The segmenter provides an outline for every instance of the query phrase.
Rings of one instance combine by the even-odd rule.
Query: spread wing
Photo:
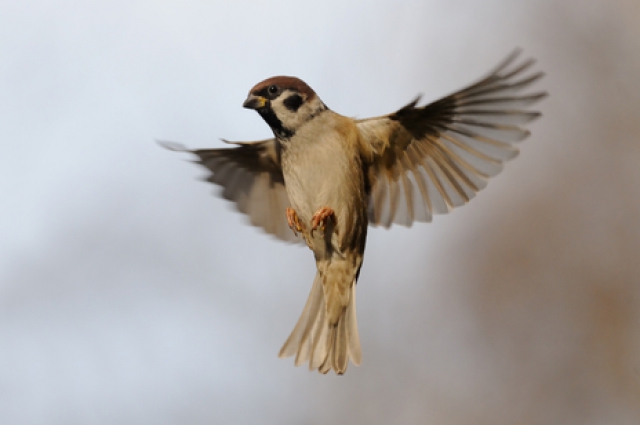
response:
[[[212,173],[206,180],[223,188],[221,195],[226,199],[234,201],[238,210],[248,215],[251,225],[262,227],[266,232],[286,241],[293,242],[301,242],[300,238],[296,237],[288,226],[285,210],[290,205],[286,191],[275,140],[269,139],[255,142],[226,142],[237,146],[233,148],[189,150],[178,144],[163,142],[163,146],[171,150],[190,152],[198,156],[197,162],[207,168]]]
[[[540,78],[545,74],[528,72],[534,62],[531,58],[519,64],[515,63],[519,52],[515,51],[485,78],[461,90],[425,106],[417,107],[418,98],[393,114],[356,121],[363,136],[363,155],[368,166],[367,170],[371,191],[368,214],[371,224],[389,227],[393,223],[409,226],[415,221],[430,222],[433,214],[442,214],[466,203],[487,184],[487,179],[501,172],[504,162],[517,156],[519,150],[513,144],[526,138],[530,132],[521,126],[539,117],[539,113],[526,109],[533,103],[546,96],[544,92],[523,95],[519,92]]]

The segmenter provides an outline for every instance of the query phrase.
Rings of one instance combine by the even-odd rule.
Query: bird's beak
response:
[[[261,96],[257,96],[252,94],[249,94],[249,95],[243,104],[244,109],[245,108],[258,110],[257,109],[263,108],[268,103],[267,99]]]

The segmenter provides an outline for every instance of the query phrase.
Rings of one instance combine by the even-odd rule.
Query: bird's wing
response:
[[[251,224],[262,227],[267,233],[274,235],[280,239],[291,242],[301,242],[300,238],[296,237],[289,227],[286,218],[286,208],[290,205],[286,191],[275,140],[274,138],[253,142],[226,142],[237,146],[233,148],[190,150],[181,145],[173,143],[161,142],[164,147],[172,150],[190,152],[198,156],[196,162],[207,168],[211,173],[206,180],[222,187],[221,195],[226,199],[234,201],[238,210],[248,215]]]
[[[470,200],[478,191],[486,186],[488,178],[497,174],[502,170],[504,162],[517,156],[519,150],[513,144],[526,138],[530,132],[521,127],[540,116],[539,112],[527,110],[530,105],[546,96],[545,92],[525,94],[519,92],[543,76],[543,72],[531,73],[532,58],[517,64],[518,50],[507,58],[486,77],[461,90],[425,106],[417,107],[418,98],[396,112],[389,115],[355,121],[362,135],[362,153],[366,165],[371,191],[368,212],[370,224],[388,227],[393,223],[409,226],[415,221],[430,222],[433,214],[446,213]]]

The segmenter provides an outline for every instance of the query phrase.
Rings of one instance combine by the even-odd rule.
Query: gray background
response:
[[[0,423],[5,424],[564,424],[636,424],[640,422],[640,119],[640,4],[636,1],[379,1],[179,2],[126,0],[105,2],[41,1],[1,2],[0,16]],[[222,146],[218,139],[249,140],[270,136],[269,130],[256,114],[240,107],[251,85],[275,74],[297,75],[307,81],[333,110],[359,118],[393,111],[421,92],[430,101],[480,77],[518,45],[549,75],[538,85],[552,95],[539,106],[545,116],[531,126],[534,135],[522,145],[522,153],[469,205],[411,229],[371,230],[358,295],[358,314],[365,361],[342,377],[317,375],[275,357],[304,305],[315,271],[310,251],[273,240],[254,228],[225,201],[211,196],[212,187],[196,180],[205,172],[155,144],[154,139],[176,140],[196,148]]]

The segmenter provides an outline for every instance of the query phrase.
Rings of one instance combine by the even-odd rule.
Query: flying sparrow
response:
[[[487,179],[501,172],[504,163],[519,154],[513,144],[526,138],[530,132],[520,127],[539,117],[540,113],[527,110],[528,106],[546,96],[543,91],[524,95],[518,93],[542,77],[542,72],[530,73],[531,59],[516,64],[517,50],[507,58],[486,77],[459,91],[424,106],[418,106],[419,97],[394,113],[368,119],[352,119],[332,111],[306,83],[295,77],[279,76],[262,81],[252,88],[243,106],[257,111],[274,133],[273,138],[252,142],[231,142],[235,148],[190,150],[175,144],[165,144],[169,149],[190,152],[198,156],[200,164],[212,171],[208,181],[223,187],[222,197],[235,202],[238,210],[249,215],[251,223],[284,240],[304,242],[314,253],[317,270],[308,300],[296,325],[280,351],[279,357],[295,356],[295,366],[309,362],[309,368],[325,373],[332,369],[339,375],[345,372],[350,361],[358,366],[362,359],[356,319],[356,285],[363,259],[368,225],[390,227],[393,223],[409,226],[415,221],[430,222],[433,214],[442,214],[466,203],[487,184]]]

